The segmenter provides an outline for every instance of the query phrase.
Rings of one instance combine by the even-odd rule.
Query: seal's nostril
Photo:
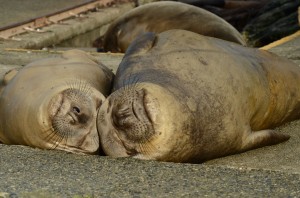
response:
[[[81,112],[79,107],[74,106],[73,108],[73,112],[79,114]]]

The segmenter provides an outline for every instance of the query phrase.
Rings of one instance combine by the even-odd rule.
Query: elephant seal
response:
[[[289,139],[288,135],[279,133],[271,129],[283,123],[300,117],[300,69],[296,64],[269,52],[246,47],[219,39],[208,37],[184,30],[171,30],[158,34],[146,33],[134,42],[127,51],[117,71],[112,94],[108,97],[99,110],[97,120],[98,129],[102,147],[106,154],[115,157],[125,157],[130,156],[134,158],[163,161],[199,163],[211,159],[223,156],[242,152],[264,146],[280,143]]]
[[[0,142],[7,144],[14,144],[25,145],[45,149],[55,149],[78,153],[97,153],[99,148],[99,139],[96,127],[96,120],[97,110],[110,92],[113,73],[104,66],[99,63],[91,56],[82,51],[76,50],[71,50],[63,53],[62,57],[45,59],[37,61],[25,66],[19,70],[11,70],[7,72],[2,81],[3,88],[0,97]]]
[[[155,2],[140,6],[131,10],[120,17],[111,24],[105,34],[103,44],[104,51],[117,52],[125,52],[131,42],[141,34],[147,32],[154,32],[158,33],[172,29],[182,29],[191,31],[199,34],[218,38],[244,45],[246,44],[239,32],[234,27],[218,16],[203,9],[190,5],[178,2],[166,1],[164,2]]]

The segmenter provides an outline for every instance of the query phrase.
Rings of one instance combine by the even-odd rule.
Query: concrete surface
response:
[[[268,50],[279,55],[287,58],[293,61],[299,65],[300,65],[300,32],[299,30],[297,33],[294,33],[298,35],[296,38],[289,41],[283,43],[278,46],[275,47]]]
[[[291,134],[291,139],[287,142],[209,161],[202,164],[182,164],[135,160],[126,158],[115,159],[103,156],[93,156],[70,154],[58,151],[41,150],[23,146],[0,144],[0,197],[107,197],[300,197],[300,119],[277,128],[283,133]],[[34,50],[24,50],[24,43],[34,43],[44,42],[45,38],[40,39],[38,34],[30,33],[19,37],[22,41],[0,41],[0,74],[10,68],[21,66],[38,59],[60,55],[60,51]],[[269,50],[286,57],[300,65],[300,38],[298,37]],[[123,56],[122,54],[101,54],[90,52],[111,69],[115,71]],[[48,31],[52,31],[51,26]]]
[[[0,150],[1,153],[0,158],[1,162],[0,171],[0,192],[21,197],[138,197],[295,197],[299,196],[300,190],[300,185],[299,174],[280,171],[275,171],[247,168],[229,168],[223,165],[185,164],[165,163],[161,162],[136,160],[127,158],[115,159],[108,157],[89,156],[70,154],[57,151],[43,151],[23,146],[13,146],[1,145]]]
[[[0,7],[1,19],[0,28],[8,26],[16,23],[25,21],[30,20],[36,17],[40,17],[69,8],[75,6],[79,5],[86,2],[88,2],[91,0],[62,0],[64,1],[58,0],[28,0],[24,1],[16,0],[0,0]]]
[[[106,30],[108,26],[115,18],[128,11],[134,7],[134,3],[126,3],[121,5],[100,9],[96,12],[91,12],[86,14],[81,17],[74,18],[55,24],[41,28],[41,32],[30,32],[23,34],[14,36],[13,38],[8,40],[0,39],[0,48],[17,48],[40,49],[50,47],[57,44],[82,34],[84,34],[97,29],[99,30],[98,35],[93,35],[97,38],[103,35]],[[2,16],[1,11],[0,16]]]

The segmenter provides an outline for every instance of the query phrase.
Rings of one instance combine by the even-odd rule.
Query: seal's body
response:
[[[0,96],[0,142],[7,144],[17,144],[46,149],[57,149],[70,152],[89,153],[94,153],[98,151],[99,147],[99,139],[96,127],[96,119],[97,111],[105,98],[110,92],[113,75],[107,68],[99,63],[91,56],[79,50],[71,50],[64,53],[62,58],[55,58],[45,59],[31,63],[18,71],[14,70],[7,72],[3,79],[4,86]]]
[[[279,143],[289,139],[288,135],[278,133],[270,129],[283,123],[300,117],[300,68],[295,64],[285,59],[268,52],[244,47],[233,43],[214,38],[203,36],[183,30],[169,30],[156,36],[152,33],[145,34],[134,42],[129,48],[118,69],[114,84],[114,91],[106,100],[99,110],[97,121],[102,146],[106,154],[116,157],[132,156],[136,158],[178,162],[201,162],[218,157],[237,153],[256,148]]]
[[[112,23],[104,36],[104,50],[114,52],[125,52],[132,41],[140,35],[146,32],[154,32],[158,33],[172,29],[182,29],[191,31],[199,34],[218,38],[244,45],[246,45],[240,33],[232,26],[224,20],[216,15],[205,10],[194,6],[178,2],[165,1],[163,2],[155,2],[140,6],[124,14]]]

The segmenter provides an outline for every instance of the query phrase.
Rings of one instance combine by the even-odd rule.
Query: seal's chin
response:
[[[72,132],[76,135],[62,135],[56,131],[48,131],[50,134],[48,138],[44,138],[45,144],[49,144],[48,145],[47,149],[54,149],[68,152],[72,153],[93,154],[98,154],[100,151],[99,136],[95,125],[91,125],[86,130],[82,131],[73,131],[67,133],[72,133]]]
[[[82,154],[99,154],[99,146],[97,146],[95,145],[89,148],[89,147],[82,148],[71,146],[71,145],[69,146],[61,144],[54,148],[57,150],[59,150],[71,153]]]

